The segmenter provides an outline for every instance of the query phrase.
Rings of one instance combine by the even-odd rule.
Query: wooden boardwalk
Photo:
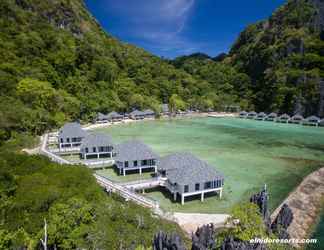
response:
[[[162,213],[162,212],[159,208],[159,203],[157,202],[142,196],[132,191],[126,187],[117,183],[113,182],[110,180],[104,177],[97,174],[93,174],[97,181],[99,183],[98,184],[105,188],[106,192],[112,192],[117,193],[121,196],[125,198],[127,200],[131,200],[136,203],[145,207],[152,208],[157,214]],[[49,135],[48,134],[44,134],[41,139],[42,140],[41,147],[40,151],[42,155],[44,155],[51,159],[51,160],[60,164],[65,164],[72,165],[74,164],[70,162],[53,153],[48,150],[47,149],[48,139]]]

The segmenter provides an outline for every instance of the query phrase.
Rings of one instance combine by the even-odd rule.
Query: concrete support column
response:
[[[142,192],[142,194],[145,194],[145,189],[143,187]]]
[[[201,196],[201,202],[205,201],[204,200],[204,193],[202,191]]]
[[[219,192],[219,197],[221,200],[222,196],[222,189],[223,191],[222,187]]]
[[[126,174],[126,171],[124,167],[123,169],[123,176],[127,175]]]
[[[185,195],[181,194],[181,205],[184,205],[184,196]]]
[[[139,168],[139,173],[141,176],[142,172],[142,168]]]
[[[176,201],[177,199],[177,193],[175,191],[173,194],[173,200]]]
[[[97,155],[97,159],[99,159],[100,158],[98,153]]]
[[[157,173],[157,166],[154,167],[154,172]]]

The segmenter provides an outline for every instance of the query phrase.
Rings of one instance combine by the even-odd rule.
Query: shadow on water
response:
[[[322,209],[320,214],[318,218],[318,221],[316,225],[313,230],[313,232],[310,236],[309,238],[313,239],[317,239],[317,243],[315,244],[310,244],[304,249],[307,250],[323,250],[324,248],[324,201],[322,204]]]

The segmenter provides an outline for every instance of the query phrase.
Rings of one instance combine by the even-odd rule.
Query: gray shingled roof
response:
[[[293,120],[302,120],[305,118],[301,115],[297,114],[293,116],[290,118]]]
[[[200,183],[217,179],[221,179],[225,177],[213,167],[189,153],[176,153],[160,158],[158,162],[158,166],[159,170],[165,170],[168,178],[172,183],[185,184],[196,183]]]
[[[155,112],[154,111],[150,109],[147,109],[142,112],[146,115],[155,115]]]
[[[261,112],[256,115],[259,117],[265,117],[266,115],[266,113],[262,112]]]
[[[62,138],[68,138],[66,137],[73,138],[82,138],[86,136],[87,134],[88,133],[84,130],[83,129],[79,123],[73,122],[71,123],[66,123],[59,131],[59,137]]]
[[[89,147],[87,148],[95,147],[111,146],[115,145],[113,144],[111,136],[108,135],[103,133],[94,133],[86,136],[83,140],[81,145],[81,149],[84,148]]]
[[[316,116],[309,116],[311,117],[307,117],[306,120],[306,121],[311,122],[319,122],[320,120],[320,118]]]
[[[97,120],[108,120],[108,116],[104,114],[99,112],[97,115]]]
[[[146,114],[144,112],[137,110],[132,111],[129,115],[132,116],[143,116]]]
[[[279,118],[280,119],[290,119],[290,116],[289,115],[285,113],[286,114],[282,114]]]
[[[142,142],[137,140],[131,140],[133,141],[128,141],[117,145],[116,147],[116,151],[117,155],[115,159],[117,161],[123,162],[126,161],[144,160],[147,159],[158,159],[159,156],[153,152],[153,150],[148,146]]]
[[[271,112],[273,113],[271,113],[266,117],[273,118],[274,118],[278,116],[277,113]]]
[[[121,115],[118,113],[114,111],[111,112],[107,115],[108,119],[121,118],[123,118],[123,115]]]

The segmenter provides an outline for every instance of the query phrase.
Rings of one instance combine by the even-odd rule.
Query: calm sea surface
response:
[[[270,193],[270,206],[273,210],[300,182],[304,177],[324,164],[324,128],[308,127],[303,126],[232,118],[194,118],[188,119],[153,121],[148,121],[115,126],[99,130],[110,134],[116,143],[134,138],[142,140],[149,145],[162,156],[176,152],[190,152],[209,163],[224,174],[226,178],[224,192],[224,197],[221,201],[216,197],[207,198],[203,204],[198,199],[187,202],[184,206],[171,202],[167,194],[156,191],[149,192],[147,195],[154,199],[158,200],[163,208],[174,211],[201,212],[212,212],[227,213],[235,203],[245,201],[255,192],[259,190],[266,182]],[[318,228],[323,233],[323,216]]]

